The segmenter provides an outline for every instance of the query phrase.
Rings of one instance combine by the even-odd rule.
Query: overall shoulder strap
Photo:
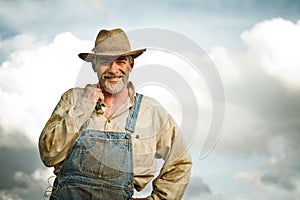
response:
[[[138,114],[139,112],[140,106],[142,99],[143,95],[138,93],[136,93],[136,97],[135,102],[133,106],[130,110],[129,116],[127,118],[126,125],[125,129],[130,132],[132,133],[134,132],[137,119]]]

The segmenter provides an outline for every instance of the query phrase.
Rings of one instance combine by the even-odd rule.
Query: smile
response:
[[[105,75],[104,74],[103,79],[119,79],[125,77],[122,75],[118,76],[112,75]]]

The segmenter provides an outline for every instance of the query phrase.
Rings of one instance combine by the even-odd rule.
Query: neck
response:
[[[125,102],[129,95],[128,88],[126,86],[119,92],[114,94],[108,93],[105,91],[103,92],[104,96],[104,103],[109,107],[114,108],[112,109],[117,109],[121,104]]]

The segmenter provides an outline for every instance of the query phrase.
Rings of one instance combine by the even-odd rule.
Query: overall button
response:
[[[128,132],[125,137],[127,139],[131,138],[130,137],[130,134]]]

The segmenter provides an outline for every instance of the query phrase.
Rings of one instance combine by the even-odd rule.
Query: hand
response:
[[[96,104],[99,99],[103,101],[104,99],[104,95],[101,89],[97,87],[97,84],[92,84],[94,85],[88,84],[84,89],[84,91],[83,96],[89,99],[95,104]]]

